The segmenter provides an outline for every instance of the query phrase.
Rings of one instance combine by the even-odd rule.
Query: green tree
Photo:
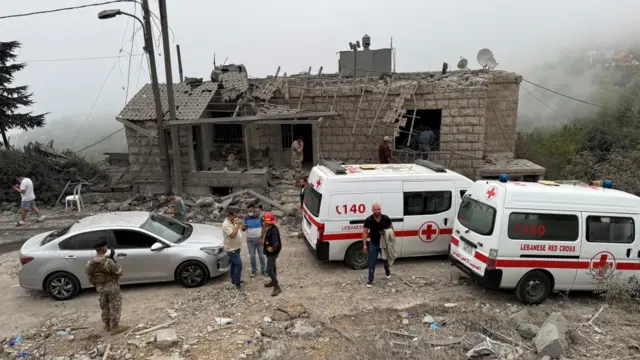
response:
[[[4,144],[6,148],[10,147],[7,135],[7,130],[18,128],[26,130],[44,126],[46,113],[34,115],[32,112],[16,112],[22,107],[30,107],[33,103],[32,98],[33,94],[28,92],[28,86],[21,86],[9,87],[14,79],[14,74],[27,66],[23,63],[14,63],[17,56],[14,52],[22,46],[19,41],[11,41],[9,42],[0,42],[0,132]]]

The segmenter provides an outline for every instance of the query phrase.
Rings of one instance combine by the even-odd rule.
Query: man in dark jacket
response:
[[[271,280],[271,281],[265,284],[265,287],[273,287],[273,291],[270,296],[276,296],[282,292],[278,282],[277,276],[276,259],[282,248],[280,233],[276,225],[276,219],[272,212],[266,212],[263,216],[263,222],[266,227],[264,237],[264,253],[267,259],[267,273]]]
[[[379,146],[379,162],[382,164],[387,164],[391,162],[391,154],[390,145],[391,139],[389,136],[385,136],[384,139],[383,143]]]

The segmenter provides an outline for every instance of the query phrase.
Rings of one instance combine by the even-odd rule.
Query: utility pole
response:
[[[176,45],[177,55],[178,63],[178,67],[179,73],[180,83],[183,83],[184,81],[183,71],[181,54],[180,47],[180,45]]]
[[[142,5],[144,25],[144,46],[148,56],[151,80],[155,105],[157,134],[161,157],[161,164],[163,175],[163,181],[165,193],[172,191],[171,182],[171,176],[169,164],[169,156],[167,147],[166,138],[163,122],[164,115],[162,109],[161,97],[159,88],[155,58],[152,30],[148,0],[142,0]]]
[[[170,120],[176,120],[176,112],[172,74],[171,59],[171,52],[168,33],[168,22],[167,15],[166,0],[158,0],[161,26],[166,77],[167,94],[168,100]],[[181,195],[183,194],[183,187],[181,161],[179,142],[178,126],[171,126],[170,131],[171,133],[174,173],[176,185],[176,192]],[[188,131],[188,136],[192,136],[192,131]]]

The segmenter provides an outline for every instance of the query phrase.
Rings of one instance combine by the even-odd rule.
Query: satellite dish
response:
[[[486,48],[482,48],[478,53],[477,56],[477,60],[480,65],[484,68],[487,68],[488,66],[487,62],[489,58],[493,58],[494,57],[492,51]]]
[[[458,63],[457,66],[458,69],[463,70],[467,69],[468,61],[466,58],[461,58]]]
[[[486,66],[490,69],[494,69],[498,64],[494,57],[488,57],[486,61]]]

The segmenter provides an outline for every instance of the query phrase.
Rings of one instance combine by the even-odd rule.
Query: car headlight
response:
[[[200,250],[210,255],[216,255],[220,254],[224,252],[224,248],[222,247],[204,247],[200,249]]]

